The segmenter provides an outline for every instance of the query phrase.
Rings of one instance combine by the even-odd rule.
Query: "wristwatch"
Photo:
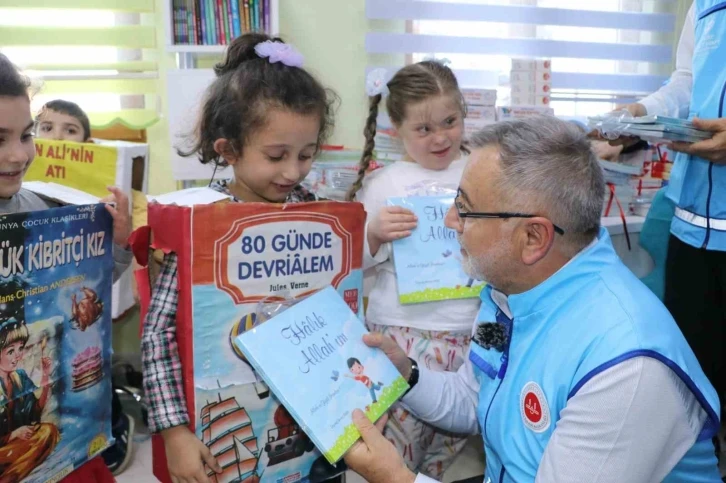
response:
[[[409,377],[407,382],[409,386],[408,390],[404,394],[404,396],[416,385],[419,379],[419,371],[418,364],[413,358],[409,358],[411,365],[411,369]]]

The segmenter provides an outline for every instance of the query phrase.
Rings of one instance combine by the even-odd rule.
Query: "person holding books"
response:
[[[31,117],[29,92],[30,83],[3,54],[0,54],[0,213],[12,213],[43,210],[54,207],[54,203],[44,199],[22,187],[22,179],[33,160],[36,152],[33,140],[36,123]],[[128,240],[130,233],[130,223],[128,213],[128,197],[116,187],[109,187],[112,197],[106,198],[107,202],[116,202],[116,206],[106,205],[113,218],[114,242],[114,280],[118,279],[131,264],[132,254],[128,247]],[[105,467],[95,459],[68,476],[63,482],[114,481],[113,477]]]
[[[676,68],[667,84],[658,91],[637,103],[625,106],[633,116],[656,115],[692,119],[694,127],[713,133],[712,139],[693,143],[672,142],[671,149],[678,151],[666,195],[676,205],[667,252],[664,301],[696,354],[706,374],[722,399],[726,394],[726,291],[726,160],[726,115],[724,104],[726,86],[726,4],[715,0],[695,0],[688,12],[677,50]],[[631,143],[633,138],[623,138],[614,143]]]
[[[492,124],[471,137],[472,156],[462,179],[456,202],[447,215],[446,225],[458,233],[466,272],[488,283],[473,330],[473,340],[466,362],[456,373],[435,372],[410,360],[391,338],[371,333],[363,338],[369,346],[382,348],[412,388],[401,401],[413,413],[430,424],[461,433],[482,432],[486,455],[486,482],[713,482],[721,481],[711,438],[719,431],[719,398],[670,314],[654,294],[621,262],[600,219],[605,190],[603,175],[585,134],[569,123],[553,118],[534,117]],[[371,483],[429,482],[430,478],[412,473],[378,429],[357,411],[352,417],[364,438],[345,455],[347,464]]]
[[[418,304],[404,305],[399,302],[396,275],[392,258],[391,242],[410,236],[417,223],[415,215],[407,208],[386,206],[389,197],[423,196],[455,191],[467,162],[467,151],[463,144],[465,103],[454,73],[441,62],[427,60],[402,68],[388,81],[386,72],[379,69],[371,72],[367,80],[370,110],[365,129],[365,147],[360,163],[358,178],[348,194],[348,199],[362,201],[368,214],[364,252],[364,269],[375,269],[375,281],[369,297],[366,319],[368,329],[385,333],[398,342],[413,359],[437,371],[456,371],[464,361],[470,338],[470,322],[479,307],[479,299],[448,300]],[[386,436],[393,441],[411,469],[439,479],[467,442],[464,436],[442,431],[412,415],[404,406],[396,404],[386,430]],[[379,104],[385,99],[387,113],[406,150],[405,159],[365,176],[373,159]]]
[[[54,100],[45,104],[36,117],[37,131],[37,138],[70,141],[81,143],[92,142],[89,118],[82,108],[75,103],[63,100]],[[134,419],[124,412],[119,398],[114,389],[112,395],[112,435],[116,443],[103,453],[104,461],[113,475],[120,475],[128,466],[132,460],[133,449]]]
[[[195,134],[193,148],[181,155],[198,156],[202,164],[212,163],[218,167],[231,166],[233,180],[213,182],[211,188],[228,195],[235,202],[292,203],[315,201],[319,198],[299,185],[309,172],[314,158],[333,126],[333,107],[336,97],[304,68],[302,55],[292,46],[265,34],[253,33],[236,38],[228,48],[224,60],[215,67],[216,79],[208,89]],[[190,420],[185,400],[175,323],[179,297],[176,253],[169,253],[164,259],[152,293],[147,315],[143,323],[142,354],[145,393],[149,404],[149,428],[152,433],[160,433],[164,441],[169,471],[173,482],[210,482],[205,466],[218,473],[223,470],[208,448],[188,427]]]

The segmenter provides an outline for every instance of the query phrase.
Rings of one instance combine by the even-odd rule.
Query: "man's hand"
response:
[[[647,115],[647,111],[644,105],[639,103],[631,103],[633,104],[617,105],[615,111],[619,111],[626,110],[634,117],[642,117]]]
[[[113,222],[114,243],[119,246],[124,248],[128,248],[128,239],[131,234],[131,220],[129,212],[129,200],[127,195],[117,187],[108,187],[107,189],[112,194],[100,200],[102,203],[116,203],[116,207],[107,204],[106,208],[112,216]]]
[[[612,146],[623,146],[623,148],[629,147],[640,141],[640,138],[633,136],[621,136],[614,140],[607,139],[598,132],[600,131],[592,131],[589,135],[590,138],[601,141],[607,141]],[[634,104],[617,105],[614,113],[625,110],[629,112],[634,117],[642,117],[648,115],[644,105],[637,103],[632,103]]]
[[[384,415],[374,426],[361,410],[354,410],[353,415],[353,421],[361,435],[362,440],[357,442],[346,454],[344,458],[348,466],[370,483],[414,483],[416,476],[406,466],[401,456],[391,442],[383,436],[382,431],[388,418]]]
[[[408,380],[412,369],[410,360],[401,347],[392,339],[379,333],[371,333],[364,335],[363,339],[364,343],[370,347],[378,348],[382,350],[391,361],[400,373],[404,379]]]
[[[707,140],[701,141],[695,143],[675,142],[670,145],[670,148],[677,152],[681,152],[702,158],[718,164],[726,164],[726,118],[712,119],[707,120],[694,118],[692,122],[696,128],[714,133],[712,138]]]

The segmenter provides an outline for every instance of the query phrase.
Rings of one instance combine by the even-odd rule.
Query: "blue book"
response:
[[[198,20],[200,24],[201,28],[201,37],[199,41],[199,45],[209,45],[207,34],[206,13],[206,4],[205,0],[197,0],[199,8],[198,11],[199,18]]]
[[[329,462],[336,463],[361,436],[352,422],[352,411],[357,408],[363,410],[371,421],[377,421],[408,389],[407,382],[381,350],[370,348],[363,343],[362,338],[368,331],[333,287],[328,287],[296,304],[253,329],[248,330],[236,338],[235,343],[255,369]]]
[[[233,38],[238,38],[241,34],[241,28],[240,19],[239,2],[236,0],[231,0],[232,15],[233,33]]]
[[[216,0],[206,0],[207,4],[207,19],[206,17],[208,36],[209,34],[210,45],[218,45],[219,43],[216,26]]]
[[[401,304],[410,304],[446,300],[477,298],[485,284],[469,277],[462,268],[461,248],[457,240],[455,231],[446,227],[444,221],[447,212],[454,202],[454,195],[437,196],[394,198],[388,199],[388,206],[402,206],[414,212],[418,218],[418,226],[409,237],[393,242],[393,257],[398,286],[399,300]]]
[[[112,218],[103,204],[70,206],[41,211],[0,215],[0,238],[2,242],[0,257],[0,375],[5,382],[0,393],[0,403],[2,450],[6,458],[0,466],[0,482],[42,483],[61,480],[74,470],[105,450],[111,442],[110,406],[97,403],[111,398],[112,273],[114,266],[112,251]],[[13,437],[13,431],[23,427],[33,431],[29,440]]]

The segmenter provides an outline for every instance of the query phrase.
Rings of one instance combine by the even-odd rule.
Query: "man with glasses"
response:
[[[600,220],[605,190],[603,176],[584,133],[571,124],[552,118],[539,117],[492,124],[471,139],[472,153],[455,202],[446,219],[447,226],[457,232],[466,271],[475,278],[487,281],[467,363],[456,373],[437,373],[418,366],[391,340],[374,333],[365,337],[366,344],[383,349],[412,387],[402,400],[422,420],[456,433],[482,432],[486,455],[486,482],[691,482],[720,481],[711,438],[719,430],[718,398],[665,306],[621,263]],[[348,465],[372,483],[424,483],[432,480],[412,474],[377,428],[358,411],[352,416],[364,438],[345,455]]]

